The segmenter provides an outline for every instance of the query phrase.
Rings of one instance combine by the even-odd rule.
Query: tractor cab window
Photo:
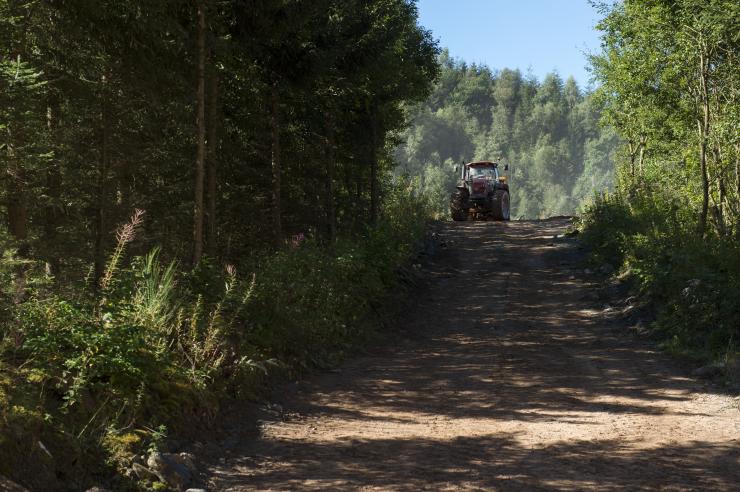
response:
[[[470,167],[470,176],[474,178],[479,177],[489,177],[495,179],[497,178],[497,172],[495,167]]]

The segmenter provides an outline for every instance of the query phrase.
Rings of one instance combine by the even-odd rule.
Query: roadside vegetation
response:
[[[736,2],[717,0],[709,2],[686,0],[675,2],[643,2],[631,1],[602,7],[602,52],[591,59],[600,86],[593,97],[603,108],[603,123],[615,128],[624,141],[619,161],[616,190],[598,195],[585,208],[582,218],[583,235],[599,260],[618,267],[622,276],[631,279],[640,298],[650,301],[658,311],[655,327],[669,351],[699,361],[714,363],[736,378],[740,330],[740,123],[740,73],[737,68],[740,43],[740,9]]]
[[[418,24],[415,3],[405,0],[224,2],[179,0],[73,3],[0,0],[0,201],[4,217],[0,239],[0,474],[33,490],[75,489],[104,483],[116,489],[173,486],[147,471],[146,459],[132,471],[135,458],[163,448],[172,436],[194,436],[216,423],[221,404],[228,398],[258,398],[269,382],[333,364],[374,335],[385,298],[399,288],[399,275],[418,245],[429,213],[428,202],[413,181],[392,177],[392,141],[406,121],[405,107],[425,98],[437,74],[437,46]]]

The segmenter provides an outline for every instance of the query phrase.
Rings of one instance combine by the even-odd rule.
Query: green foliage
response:
[[[422,233],[428,216],[423,197],[413,195],[408,183],[400,182],[387,193],[383,218],[378,227],[368,231],[363,240],[340,239],[329,251],[310,239],[290,249],[266,257],[261,261],[250,301],[245,311],[249,328],[244,337],[250,356],[277,360],[295,370],[314,365],[323,366],[334,364],[351,347],[369,336],[370,318],[397,284],[397,268],[405,263]]]
[[[290,248],[257,257],[243,281],[233,266],[218,268],[207,258],[193,271],[183,272],[175,262],[162,263],[159,248],[124,263],[124,251],[135,233],[119,234],[119,242],[107,266],[104,286],[98,295],[69,298],[33,290],[34,297],[14,306],[11,315],[22,343],[14,349],[10,336],[2,340],[3,353],[20,361],[25,370],[15,376],[23,380],[23,394],[3,389],[2,398],[14,402],[28,398],[21,408],[44,408],[51,424],[78,438],[88,449],[106,446],[109,465],[125,467],[131,454],[160,447],[165,435],[162,425],[177,429],[192,413],[214,415],[216,399],[230,392],[254,397],[272,373],[294,375],[310,367],[333,365],[354,347],[372,337],[377,323],[373,320],[385,297],[397,287],[397,269],[407,262],[424,229],[428,210],[425,197],[415,193],[411,182],[401,181],[388,187],[381,222],[360,238],[340,238],[329,248],[313,238],[296,238]],[[41,387],[55,396],[49,400],[34,396]]]
[[[721,238],[704,239],[696,233],[691,220],[692,213],[663,192],[655,190],[651,193],[635,197],[628,202],[623,196],[616,194],[598,196],[584,211],[581,221],[584,241],[592,247],[596,261],[617,265],[623,273],[632,279],[641,297],[650,299],[658,309],[657,327],[663,335],[667,348],[676,353],[704,360],[722,359],[729,354],[734,357],[740,324],[740,248],[735,241]]]
[[[505,69],[495,73],[485,66],[470,65],[451,59],[446,51],[440,57],[442,72],[428,101],[411,108],[411,125],[402,136],[402,142],[396,151],[397,173],[419,177],[424,191],[430,198],[436,215],[449,216],[449,197],[459,179],[454,167],[463,161],[480,160],[502,160],[510,165],[509,179],[512,189],[513,216],[533,218],[574,213],[580,200],[596,191],[613,188],[614,152],[620,140],[612,131],[600,129],[598,125],[599,111],[589,94],[583,94],[572,77],[565,82],[556,74],[550,74],[542,82],[524,77],[520,72]]]
[[[737,127],[738,76],[737,65],[738,3],[724,0],[706,1],[683,0],[675,2],[649,2],[627,1],[601,7],[604,16],[598,26],[602,33],[602,51],[590,59],[600,85],[593,98],[603,107],[603,122],[613,127],[626,143],[618,154],[617,187],[615,194],[596,197],[583,214],[584,237],[599,260],[621,265],[622,271],[633,279],[639,292],[653,301],[659,314],[655,326],[663,333],[666,347],[676,353],[702,359],[736,358],[740,321],[740,242],[740,174],[737,133],[727,133],[728,125]]]

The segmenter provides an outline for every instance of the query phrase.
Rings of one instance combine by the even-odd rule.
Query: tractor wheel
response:
[[[465,198],[462,192],[458,191],[453,193],[450,200],[450,208],[451,216],[454,221],[463,221],[467,220],[468,214],[468,210],[463,207],[464,202]]]
[[[510,200],[509,193],[505,190],[496,190],[493,197],[492,215],[495,220],[501,220],[506,221],[510,220]]]

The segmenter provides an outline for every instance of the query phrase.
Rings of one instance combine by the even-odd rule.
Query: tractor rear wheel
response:
[[[450,200],[450,208],[451,216],[454,221],[463,221],[467,220],[468,214],[468,210],[464,208],[465,197],[461,191],[456,191],[458,192],[453,193]]]
[[[502,220],[506,221],[510,220],[510,199],[508,191],[499,189],[495,191],[493,198],[492,216],[496,220]]]

